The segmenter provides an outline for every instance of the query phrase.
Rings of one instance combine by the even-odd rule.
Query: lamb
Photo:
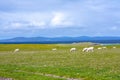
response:
[[[106,49],[108,47],[103,47],[101,48]]]
[[[94,48],[95,47],[91,47],[87,48],[86,52],[93,52]]]
[[[94,48],[95,47],[90,47],[86,48],[82,48],[84,49],[81,51],[86,52],[93,52]]]
[[[21,49],[18,48],[13,51],[16,52],[17,52]]]
[[[54,48],[53,47],[52,51],[56,51],[58,49]]]
[[[71,47],[70,52],[76,51],[76,48],[72,48]]]
[[[96,49],[100,50],[103,48],[99,47]]]
[[[113,48],[115,49],[117,47],[114,46]]]
[[[82,52],[83,51],[84,53],[87,49],[88,48],[83,48]]]

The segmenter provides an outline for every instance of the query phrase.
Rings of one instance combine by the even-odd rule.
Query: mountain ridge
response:
[[[104,36],[97,36],[93,37],[85,36],[73,37],[69,37],[65,36],[67,37],[17,37],[9,39],[6,39],[0,40],[1,44],[3,42],[7,43],[5,42],[33,42],[31,43],[36,42],[42,42],[40,43],[45,42],[43,43],[48,42],[59,42],[57,43],[62,42],[72,42],[70,43],[75,42],[93,42],[97,41],[95,42],[103,41],[101,42],[107,41],[105,42],[109,41],[116,42],[116,43],[120,43],[120,37],[116,37]]]

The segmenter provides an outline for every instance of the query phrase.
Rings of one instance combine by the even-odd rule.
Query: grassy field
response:
[[[89,43],[80,43],[78,44],[0,44],[0,77],[3,78],[12,78],[12,80],[120,80],[120,45],[107,45],[107,49],[97,50],[98,45],[95,46],[95,48],[94,52],[90,52],[86,53],[87,52],[82,52],[82,48],[92,45]],[[73,47],[77,47],[77,51],[75,52],[70,53],[69,49]],[[15,48],[19,48],[20,50],[19,52],[15,53],[13,52]],[[52,51],[52,48],[57,48],[57,51]],[[118,47],[115,49],[111,48],[114,46]]]

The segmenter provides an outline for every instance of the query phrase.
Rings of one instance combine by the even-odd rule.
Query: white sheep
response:
[[[52,51],[56,51],[58,49],[54,48],[53,47]]]
[[[91,47],[87,48],[86,52],[93,52],[94,51],[94,47]]]
[[[117,47],[114,46],[113,48],[115,49]]]
[[[20,49],[19,50],[18,48],[14,50],[14,52],[18,52]]]
[[[103,48],[99,47],[96,49],[100,50]]]
[[[76,48],[72,48],[71,47],[70,52],[76,51]]]
[[[101,48],[106,49],[108,47],[103,47]]]
[[[84,49],[81,51],[86,52],[93,52],[94,51],[94,47],[90,47],[86,48],[82,48]]]
[[[83,51],[84,53],[87,49],[88,48],[83,48],[82,52]]]

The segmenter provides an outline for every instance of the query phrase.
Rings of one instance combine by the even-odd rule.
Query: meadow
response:
[[[95,49],[94,52],[82,52],[82,50],[84,47],[91,46],[91,43],[79,43],[77,44],[0,44],[0,78],[9,78],[9,80],[120,80],[120,45],[104,45],[108,48],[107,49],[97,50],[98,47],[102,45],[95,45]],[[73,47],[77,47],[77,51],[73,52],[68,51]],[[14,53],[14,49],[15,49],[18,48],[21,50],[18,52]],[[57,48],[57,50],[56,51],[52,51],[53,48]],[[116,46],[115,50],[111,47]]]

